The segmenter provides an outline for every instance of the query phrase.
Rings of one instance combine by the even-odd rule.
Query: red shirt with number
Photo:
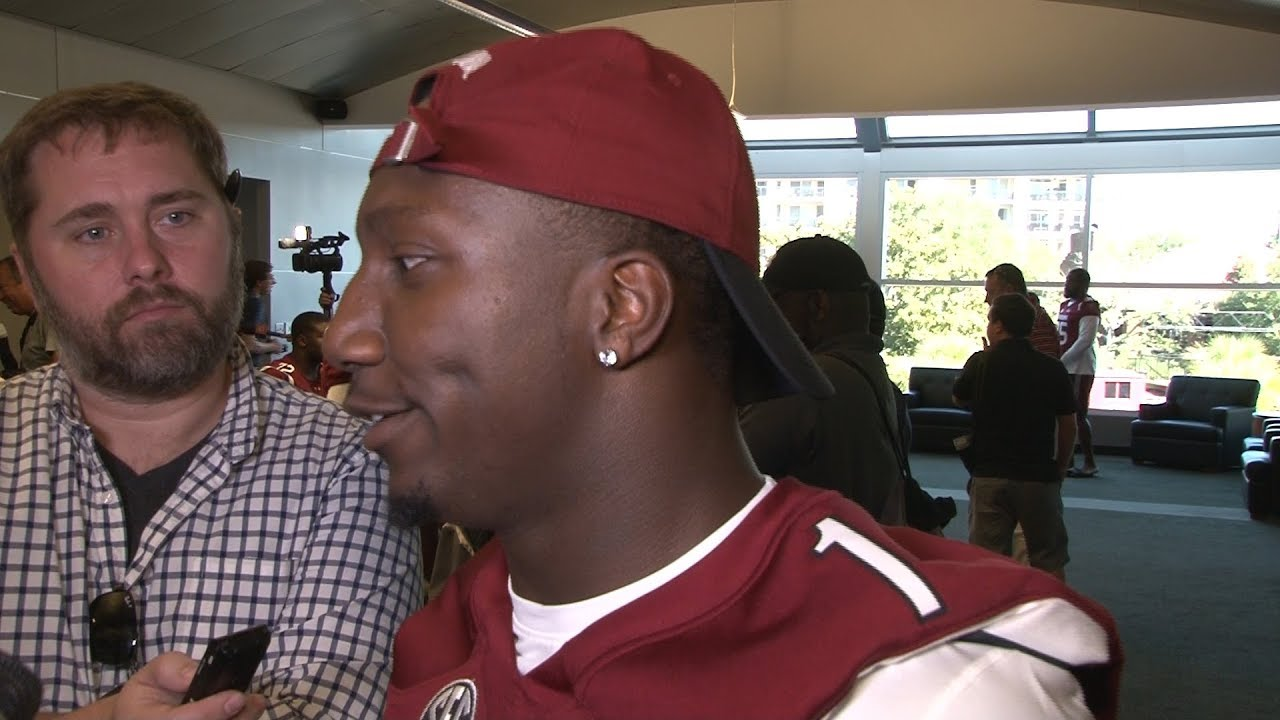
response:
[[[327,395],[330,388],[335,385],[350,382],[350,375],[322,362],[317,380],[314,382],[298,369],[296,362],[291,353],[263,367],[261,371],[266,374],[283,379],[303,391],[319,395],[323,397]]]
[[[385,717],[394,720],[446,717],[462,720],[531,718],[584,719],[886,717],[883,704],[900,705],[909,696],[946,697],[945,688],[918,687],[918,675],[881,673],[876,682],[889,681],[889,700],[857,697],[860,686],[872,684],[864,672],[892,659],[927,656],[930,649],[960,643],[1006,642],[983,633],[1026,608],[1047,602],[1061,606],[1072,619],[1060,627],[1021,624],[1023,635],[1072,646],[1065,652],[1034,650],[1027,655],[1046,655],[1080,700],[1078,717],[1115,717],[1121,652],[1113,621],[1104,609],[1047,575],[965,544],[908,529],[881,527],[858,506],[836,494],[786,479],[770,489],[717,546],[680,574],[593,622],[525,675],[518,671],[506,561],[500,542],[493,540],[451,578],[442,594],[409,619],[399,631]],[[1006,684],[997,684],[987,717],[999,717]],[[1030,697],[1042,692],[1032,681],[1007,689]],[[947,672],[947,680],[967,674]]]

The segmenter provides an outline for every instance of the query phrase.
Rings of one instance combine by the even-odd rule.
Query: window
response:
[[[816,178],[799,178],[757,179],[757,188],[763,182],[768,182],[771,192],[759,196],[761,224],[761,268],[766,267],[776,249],[786,242],[799,237],[822,233],[852,242],[856,217],[858,184],[856,177]]]
[[[825,193],[825,181],[821,180],[794,180],[789,183],[790,191],[793,196],[806,198],[819,197],[823,197]]]
[[[887,136],[894,138],[959,137],[968,136],[1039,134],[1052,133],[1085,132],[1088,127],[1088,115],[1086,110],[980,114],[908,116],[891,116],[886,118]]]
[[[1130,398],[1131,388],[1131,382],[1107,381],[1105,384],[1105,398],[1112,399],[1125,399]]]
[[[738,124],[745,141],[770,140],[843,139],[856,139],[856,127],[854,118],[846,117],[810,118],[760,118],[738,117]]]
[[[1095,282],[1260,283],[1280,281],[1280,171],[1197,172],[1099,175],[1094,177],[1091,221],[1096,227],[1087,265]]]
[[[884,357],[892,379],[902,388],[906,389],[909,370],[912,366],[945,367],[961,368],[972,353],[982,350],[982,341],[985,336],[987,311],[983,288],[971,286],[897,285],[887,281],[882,287],[886,301],[887,316]]]
[[[1266,101],[1223,104],[1165,107],[1099,109],[1096,113],[1096,128],[1099,132],[1205,128],[1238,127],[1280,124],[1280,101]]]
[[[895,178],[886,181],[885,252],[885,277],[926,281],[949,280],[982,281],[986,271],[1003,261],[1019,265],[1029,282],[1062,282],[1060,266],[1070,244],[1070,231],[1062,227],[1072,212],[1084,213],[1084,203],[1071,200],[1072,187],[1086,185],[1084,176],[978,176]]]
[[[1105,397],[1129,401],[1113,408],[1136,410],[1138,403],[1159,402],[1171,376],[1183,374],[1257,378],[1263,385],[1258,407],[1280,407],[1280,290],[1216,290],[1149,288],[1096,288],[1089,293],[1101,304],[1102,312],[1097,350],[1098,364],[1096,385],[1118,382],[1115,395],[1104,393]],[[1127,391],[1124,382],[1131,383]]]
[[[767,193],[767,181],[757,181],[756,184],[758,197],[764,197]]]
[[[1062,202],[1066,201],[1083,202],[1086,182],[1084,177],[1075,177],[1070,179],[1050,178],[1032,178],[1028,180],[1029,198],[1034,201],[1047,201]]]

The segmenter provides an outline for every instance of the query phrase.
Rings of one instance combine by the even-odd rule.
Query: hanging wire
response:
[[[731,36],[730,40],[731,58],[731,81],[730,94],[728,104],[731,112],[738,113],[735,103],[736,91],[736,21],[738,4],[738,0],[733,0],[731,11]]]

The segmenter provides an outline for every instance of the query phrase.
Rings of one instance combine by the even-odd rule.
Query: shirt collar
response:
[[[209,437],[210,441],[221,444],[229,461],[235,464],[254,454],[262,440],[265,429],[265,418],[256,410],[259,403],[259,391],[255,380],[256,372],[245,345],[237,339],[233,344],[228,360],[231,365],[232,377],[222,418]],[[54,399],[50,407],[51,419],[56,423],[67,423],[80,433],[89,433],[90,429],[84,419],[81,405],[69,377],[61,364],[57,363],[37,372],[45,372],[41,381],[41,395]]]

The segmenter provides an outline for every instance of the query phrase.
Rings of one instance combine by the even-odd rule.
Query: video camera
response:
[[[293,270],[297,272],[318,273],[329,273],[341,271],[343,267],[343,259],[338,248],[349,239],[342,231],[334,235],[313,238],[311,226],[295,226],[293,237],[282,238],[277,242],[280,249],[298,249],[292,257]]]
[[[300,225],[295,227],[292,237],[278,239],[279,249],[296,249],[297,251],[292,257],[292,265],[295,272],[322,273],[322,292],[331,296],[331,301],[336,302],[339,296],[332,287],[332,273],[343,269],[343,260],[339,247],[351,238],[343,233],[316,238],[312,236],[311,226]],[[326,317],[331,316],[331,305],[325,305],[323,309]]]

